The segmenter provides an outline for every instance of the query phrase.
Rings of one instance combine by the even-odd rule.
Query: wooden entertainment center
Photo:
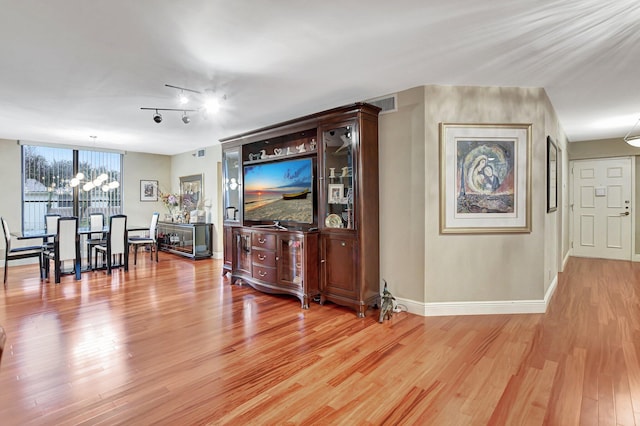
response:
[[[365,103],[356,103],[281,123],[221,140],[223,153],[224,273],[231,273],[232,282],[246,283],[258,290],[278,294],[290,294],[299,298],[304,309],[309,308],[310,299],[319,296],[320,305],[328,301],[355,309],[362,318],[368,307],[378,305],[380,290],[379,263],[378,120],[379,108]]]

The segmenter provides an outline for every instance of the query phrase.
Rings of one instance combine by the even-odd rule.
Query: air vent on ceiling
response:
[[[381,108],[380,114],[383,114],[397,111],[397,93],[392,95],[386,96],[380,98],[376,98],[366,102]]]

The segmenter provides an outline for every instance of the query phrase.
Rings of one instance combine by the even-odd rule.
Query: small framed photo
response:
[[[344,194],[344,184],[328,184],[328,204],[340,204],[343,202]]]
[[[158,201],[158,180],[140,180],[140,201],[145,201],[143,202],[149,201],[154,202]]]

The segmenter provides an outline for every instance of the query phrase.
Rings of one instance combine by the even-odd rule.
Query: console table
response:
[[[200,259],[212,257],[212,245],[213,225],[210,223],[196,223],[192,224],[167,222],[159,222],[157,227],[158,237],[158,245],[160,250],[176,254],[194,259]]]

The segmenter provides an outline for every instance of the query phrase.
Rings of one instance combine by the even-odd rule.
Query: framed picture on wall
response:
[[[547,136],[547,212],[549,213],[557,210],[557,170],[558,150],[557,146],[551,137]]]
[[[158,201],[158,180],[140,180],[140,201]]]
[[[472,124],[440,123],[440,233],[502,233],[531,232],[531,124]]]
[[[181,206],[181,210],[191,211],[197,209],[202,199],[203,201],[203,177],[202,173],[197,175],[193,175],[180,177],[180,193],[182,202]]]

